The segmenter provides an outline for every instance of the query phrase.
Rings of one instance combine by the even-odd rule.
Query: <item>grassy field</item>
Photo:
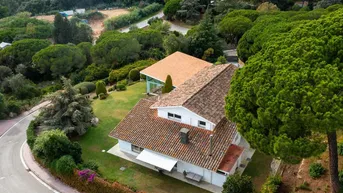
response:
[[[107,136],[115,127],[144,95],[145,89],[145,83],[138,83],[131,86],[129,86],[127,91],[119,92],[112,92],[106,100],[95,100],[92,104],[95,115],[100,119],[100,123],[96,128],[92,128],[81,138],[79,140],[83,150],[83,160],[93,160],[99,163],[99,169],[102,176],[104,178],[111,181],[117,181],[130,187],[150,193],[166,193],[170,192],[177,193],[205,193],[206,191],[167,176],[161,175],[159,173],[107,153],[103,153],[102,150],[108,150],[116,144],[118,141]],[[128,169],[120,172],[119,168],[124,166]]]
[[[255,151],[254,156],[253,154],[252,160],[248,165],[243,174],[244,175],[246,175],[251,176],[254,184],[255,189],[259,191],[269,175],[270,171],[270,166],[272,159],[272,157],[267,155],[265,155],[258,151]]]

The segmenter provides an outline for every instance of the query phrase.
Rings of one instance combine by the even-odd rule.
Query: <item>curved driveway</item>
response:
[[[26,139],[26,130],[30,122],[38,112],[32,114],[25,117],[21,120],[15,125],[6,133],[0,137],[0,192],[3,193],[49,193],[53,192],[43,185],[38,181],[27,171],[25,169],[21,161],[20,154],[20,150],[22,145]]]

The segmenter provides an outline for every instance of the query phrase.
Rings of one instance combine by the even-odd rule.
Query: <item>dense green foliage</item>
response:
[[[200,15],[203,11],[205,7],[200,0],[182,0],[180,3],[180,8],[177,12],[177,18],[180,20],[190,24],[194,24],[195,23],[200,19]]]
[[[163,12],[166,17],[166,19],[171,20],[175,19],[175,18],[177,11],[181,9],[181,4],[180,6],[181,0],[168,0],[163,9]]]
[[[81,94],[87,94],[92,92],[96,90],[96,85],[92,82],[82,82],[74,86],[74,89],[78,90]]]
[[[169,74],[166,78],[164,86],[162,87],[162,91],[163,95],[164,93],[168,93],[172,91],[173,90],[173,86],[172,79],[170,75]]]
[[[108,68],[119,66],[132,62],[139,58],[139,54],[141,50],[141,46],[136,39],[132,38],[130,34],[122,34],[116,33],[108,34],[110,33],[102,35],[95,46],[94,45],[91,51],[92,57],[95,63],[100,64],[106,64]]]
[[[42,132],[36,139],[34,143],[34,146],[32,150],[33,154],[47,163],[50,163],[55,160],[60,158],[65,155],[69,155],[73,158],[76,163],[81,163],[82,161],[81,156],[82,152],[81,148],[79,144],[75,142],[71,142],[68,138],[63,131],[55,129],[51,130]]]
[[[203,53],[210,48],[212,48],[214,52],[213,53],[210,57],[206,57],[208,61],[212,61],[214,62],[219,56],[223,55],[223,50],[222,43],[220,39],[217,34],[218,34],[213,24],[209,15],[207,14],[203,20],[201,22],[199,26],[196,26],[195,31],[191,31],[191,29],[187,34],[187,36],[189,40],[189,47],[188,49],[190,54],[198,58],[203,58],[201,57],[205,54]]]
[[[12,76],[13,74],[12,70],[8,67],[6,66],[0,66],[0,81],[2,81],[6,78]]]
[[[20,64],[24,64],[26,68],[31,68],[32,66],[32,58],[34,54],[42,49],[46,48],[47,47],[51,44],[48,40],[38,39],[24,39],[15,42],[10,46],[0,51],[0,63],[8,66],[14,69]]]
[[[72,87],[69,80],[63,78],[64,87],[64,91],[57,92],[49,98],[51,105],[43,108],[40,115],[37,120],[38,120],[39,127],[43,128],[44,130],[59,129],[63,130],[66,134],[71,135],[81,135],[85,134],[87,130],[92,124],[91,122],[94,116],[90,104],[89,100],[80,94],[78,94],[77,90]]]
[[[26,132],[27,140],[27,144],[29,145],[30,149],[33,149],[34,144],[36,139],[36,135],[35,131],[36,123],[35,121],[31,121],[28,128],[27,128]]]
[[[249,141],[251,145],[268,154],[276,156],[286,161],[294,163],[299,162],[302,158],[320,154],[324,151],[326,146],[317,132],[327,133],[340,129],[342,124],[340,120],[342,107],[339,101],[343,100],[339,93],[342,86],[341,72],[342,58],[340,51],[342,35],[342,27],[336,24],[342,22],[343,11],[339,10],[316,20],[310,21],[292,29],[290,33],[276,33],[262,50],[250,58],[244,68],[238,70],[231,82],[231,87],[226,106],[228,118],[238,124],[240,133]],[[324,26],[331,26],[330,29]]]
[[[241,38],[244,33],[250,29],[253,25],[252,21],[248,18],[243,16],[237,16],[235,17],[225,17],[219,24],[219,30],[222,36],[225,37],[225,38],[227,42],[237,44],[239,39]]]
[[[75,168],[76,168],[76,164],[72,156],[68,155],[65,155],[61,157],[56,161],[56,172],[62,175],[72,175]]]
[[[338,143],[337,147],[338,151],[338,155],[343,156],[343,143]]]
[[[182,34],[178,34],[172,33],[170,34],[164,38],[163,46],[166,51],[167,55],[169,55],[177,51],[183,52],[184,53],[188,53],[189,40],[184,36]]]
[[[6,105],[4,97],[2,93],[0,93],[0,119],[4,118],[6,116],[5,112],[6,114],[5,109],[6,111]]]
[[[118,29],[123,27],[128,26],[134,23],[139,21],[142,18],[157,12],[158,11],[162,9],[163,5],[157,3],[153,3],[141,9],[138,8],[131,12],[127,14],[121,15],[117,17],[112,18],[105,21],[105,24],[106,30],[113,30]]]
[[[149,60],[141,60],[131,64],[129,64],[121,68],[114,70],[111,71],[109,75],[109,81],[113,83],[113,82],[117,82],[124,79],[128,77],[129,74],[132,69],[135,69],[139,71],[155,63],[156,61],[152,59],[147,59]]]
[[[41,50],[34,55],[32,59],[35,66],[42,74],[50,74],[55,77],[60,77],[58,76],[66,75],[75,70],[83,68],[86,61],[86,57],[79,48],[73,45],[67,45],[55,44],[57,45],[52,45],[48,47]]]
[[[237,174],[235,174],[227,177],[227,179],[224,184],[222,193],[253,193],[253,184],[251,178],[248,176],[243,175],[241,176]]]
[[[17,14],[17,15],[9,17],[4,18],[0,20],[0,42],[11,42],[15,40],[34,38],[43,39],[48,38],[52,36],[52,26],[50,23],[32,18],[31,19],[30,14]]]
[[[92,64],[92,60],[91,53],[92,43],[88,42],[82,42],[78,44],[77,47],[81,49],[83,53],[86,57],[86,65],[88,65]]]
[[[104,81],[100,80],[101,81],[97,81],[96,84],[96,92],[97,96],[102,93],[102,94],[106,95],[107,94],[106,85]]]
[[[5,78],[5,79],[1,84],[1,90],[5,93],[10,93],[14,96],[19,99],[29,99],[40,95],[40,91],[33,82],[27,79],[21,74],[16,74],[16,75],[9,77]]]
[[[322,165],[323,164],[317,163],[312,163],[311,165],[310,163],[309,170],[309,175],[313,178],[318,178],[324,174],[326,170],[325,169]]]
[[[279,176],[269,176],[267,180],[263,185],[261,189],[261,193],[276,193],[278,192],[278,188],[279,188],[282,182],[281,177]]]
[[[263,13],[259,13],[255,11],[250,11],[247,13],[258,13],[252,16],[248,16],[245,12],[241,12],[235,11],[228,14],[225,18],[244,16],[249,18],[253,21],[255,21],[253,27],[242,36],[239,41],[237,49],[238,55],[240,59],[245,63],[248,59],[248,58],[254,55],[262,49],[267,42],[273,38],[275,34],[280,34],[287,33],[294,28],[303,23],[307,23],[309,19],[310,20],[314,20],[318,19],[322,15],[328,14],[327,10],[319,9],[321,10],[308,11],[300,11],[296,12],[292,11],[284,12],[278,12],[271,14]],[[236,13],[238,16],[231,15],[231,13]]]
[[[132,69],[129,73],[129,79],[132,81],[138,81],[140,78],[140,73],[138,69]]]

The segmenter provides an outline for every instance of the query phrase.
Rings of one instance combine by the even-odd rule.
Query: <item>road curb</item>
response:
[[[40,178],[38,174],[36,174],[34,170],[31,170],[31,168],[29,168],[23,155],[23,150],[25,145],[27,145],[26,143],[27,141],[25,140],[20,149],[20,155],[21,161],[25,169],[39,182],[50,190],[54,192],[55,193],[61,193],[57,190],[57,188],[53,186],[55,185],[48,184],[48,183],[43,180],[45,179]]]

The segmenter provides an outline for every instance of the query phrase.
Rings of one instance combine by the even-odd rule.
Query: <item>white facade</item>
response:
[[[75,12],[79,14],[83,14],[87,11],[84,9],[76,9]]]
[[[159,117],[163,118],[168,119],[197,127],[204,128],[204,129],[213,131],[214,127],[215,129],[215,124],[214,124],[206,119],[198,115],[184,107],[180,106],[181,107],[161,107],[157,108],[158,114]],[[168,117],[168,113],[176,114],[181,116],[181,120],[173,118]],[[206,126],[205,127],[199,126],[199,121],[205,122],[206,124]]]
[[[217,186],[222,187],[222,186],[226,180],[227,176],[223,174],[213,171],[185,162],[181,160],[178,160],[177,163],[176,167],[174,168],[172,172],[178,172],[182,174],[184,171],[189,172],[195,173],[201,176],[202,176],[202,181],[204,181]],[[140,155],[137,153],[132,151],[132,147],[131,143],[125,142],[127,141],[118,140],[120,150],[124,152],[129,153],[135,156],[136,156]],[[150,151],[154,153],[171,159],[175,159],[175,158],[149,150]],[[234,174],[237,165],[239,165],[238,160],[237,162],[230,173],[230,174]]]

